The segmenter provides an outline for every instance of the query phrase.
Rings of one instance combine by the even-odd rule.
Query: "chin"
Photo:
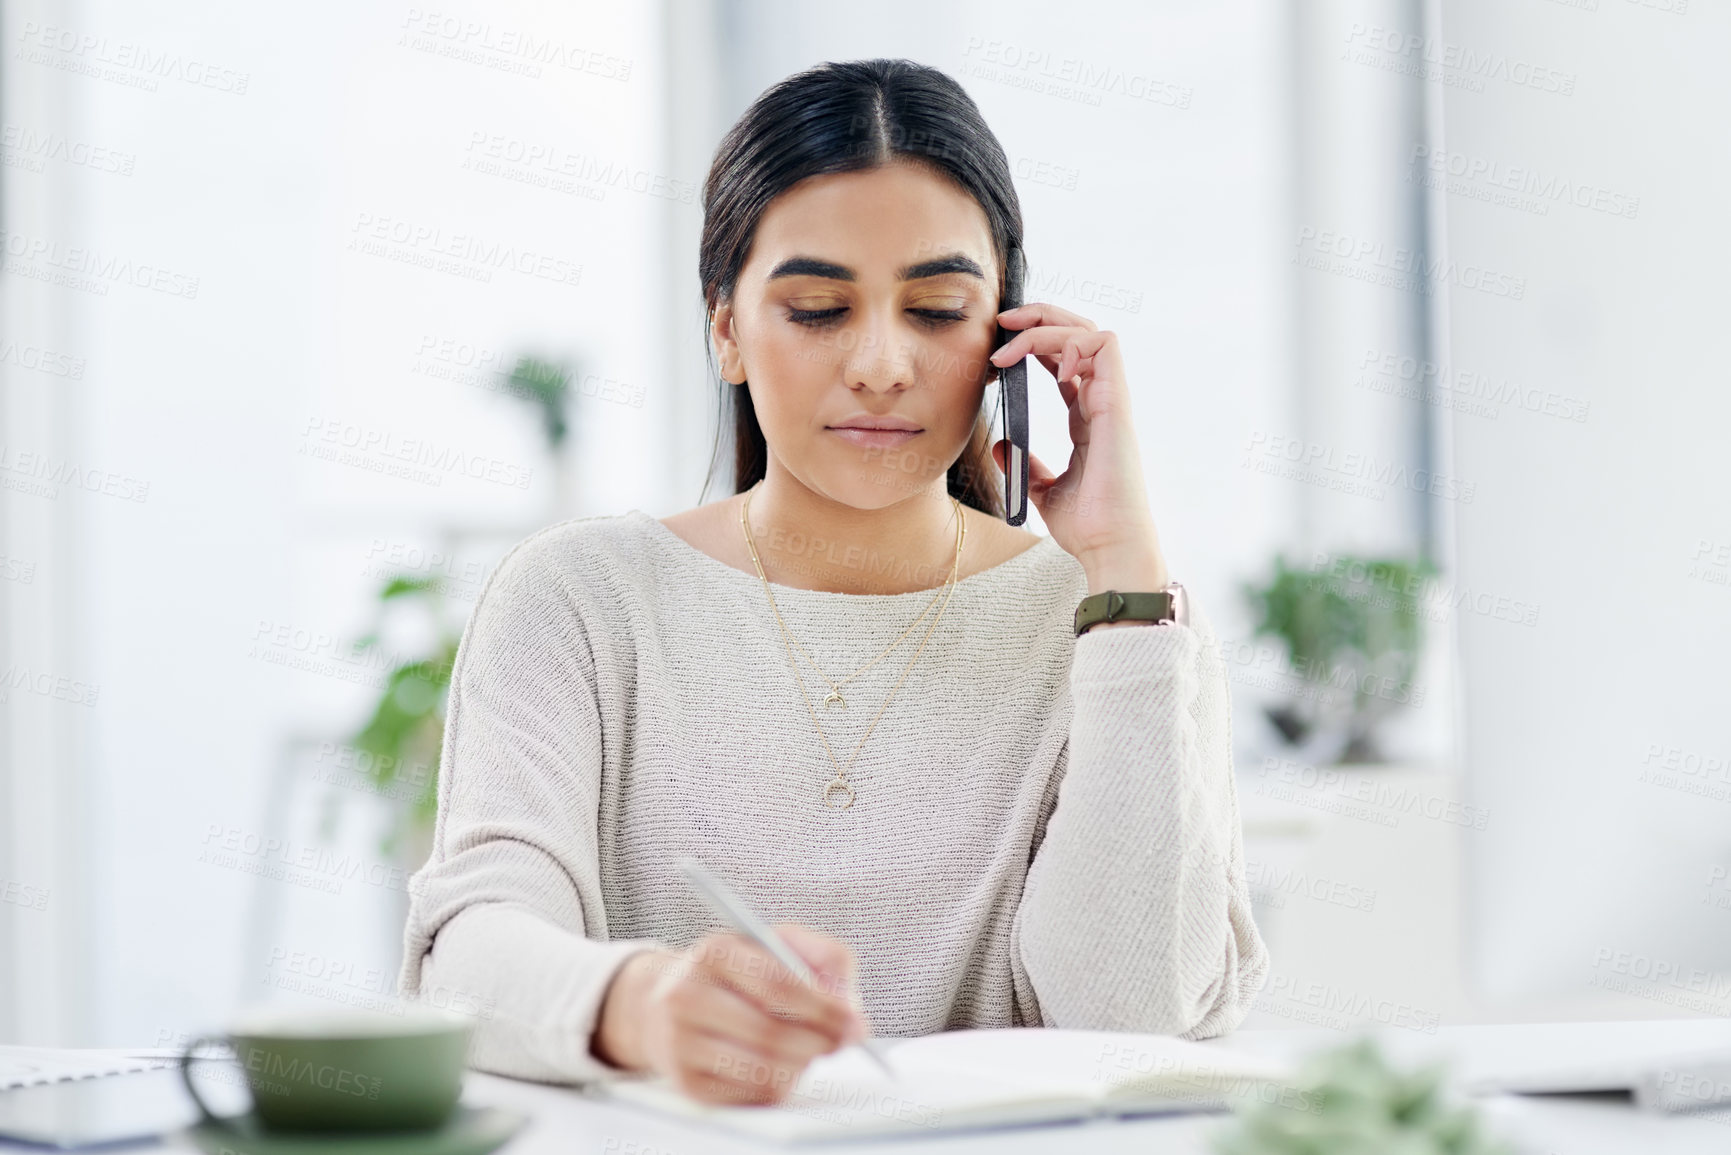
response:
[[[919,477],[877,464],[851,462],[843,469],[822,471],[810,487],[831,500],[862,510],[878,510],[888,508],[928,490],[933,479]]]

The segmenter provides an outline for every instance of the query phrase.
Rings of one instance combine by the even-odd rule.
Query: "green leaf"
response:
[[[349,738],[350,744],[365,755],[365,771],[373,786],[397,811],[381,842],[381,851],[390,856],[412,830],[429,826],[436,814],[437,776],[450,683],[460,636],[447,629],[439,612],[443,597],[437,579],[398,576],[388,580],[377,597],[380,608],[390,599],[408,595],[425,595],[422,602],[437,633],[433,645],[426,651],[406,656],[386,674],[383,688],[364,724]],[[376,627],[357,642],[357,648],[379,645],[379,633]]]
[[[1392,1068],[1373,1040],[1366,1038],[1313,1056],[1300,1067],[1289,1093],[1238,1106],[1233,1124],[1215,1137],[1214,1148],[1222,1155],[1506,1155],[1509,1148],[1486,1137],[1472,1105],[1451,1100],[1444,1088],[1445,1069],[1435,1065],[1409,1071]]]
[[[541,412],[544,432],[550,448],[557,451],[568,432],[565,410],[571,397],[568,385],[572,370],[534,358],[522,357],[507,380],[512,393],[533,402]]]
[[[1424,644],[1424,593],[1435,568],[1425,559],[1371,558],[1343,555],[1334,557],[1330,568],[1322,571],[1294,567],[1281,555],[1273,560],[1273,576],[1262,584],[1247,583],[1240,588],[1256,617],[1253,635],[1274,637],[1284,643],[1291,671],[1305,681],[1349,691],[1352,733],[1363,733],[1375,719],[1394,707],[1388,687],[1410,692]],[[1313,726],[1319,709],[1313,706],[1295,711]]]
[[[398,575],[389,580],[378,596],[381,601],[388,600],[408,594],[414,594],[437,591],[441,579],[430,577],[412,577],[405,575]]]

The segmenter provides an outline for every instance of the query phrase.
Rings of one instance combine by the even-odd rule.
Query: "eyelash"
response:
[[[820,327],[837,320],[846,310],[844,306],[825,310],[805,310],[789,307],[788,316],[791,321],[812,327]],[[923,323],[935,328],[963,320],[967,315],[961,310],[910,309],[909,312],[917,316]]]

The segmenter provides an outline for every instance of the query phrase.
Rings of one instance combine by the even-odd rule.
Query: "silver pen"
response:
[[[718,916],[766,950],[801,981],[816,988],[818,979],[804,961],[775,931],[752,911],[737,894],[698,861],[684,856],[680,861],[680,867],[695,891]],[[896,1077],[876,1039],[866,1038],[858,1044],[891,1078]]]

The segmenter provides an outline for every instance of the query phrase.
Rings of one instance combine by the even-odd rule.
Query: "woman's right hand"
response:
[[[684,951],[649,950],[632,956],[621,966],[604,999],[592,1042],[595,1055],[618,1068],[664,1074],[686,1094],[704,1103],[769,1104],[783,1100],[811,1059],[867,1037],[871,1028],[853,998],[854,956],[843,942],[796,924],[781,924],[775,928],[819,977],[817,987],[807,986],[749,938],[733,933],[713,933]]]

